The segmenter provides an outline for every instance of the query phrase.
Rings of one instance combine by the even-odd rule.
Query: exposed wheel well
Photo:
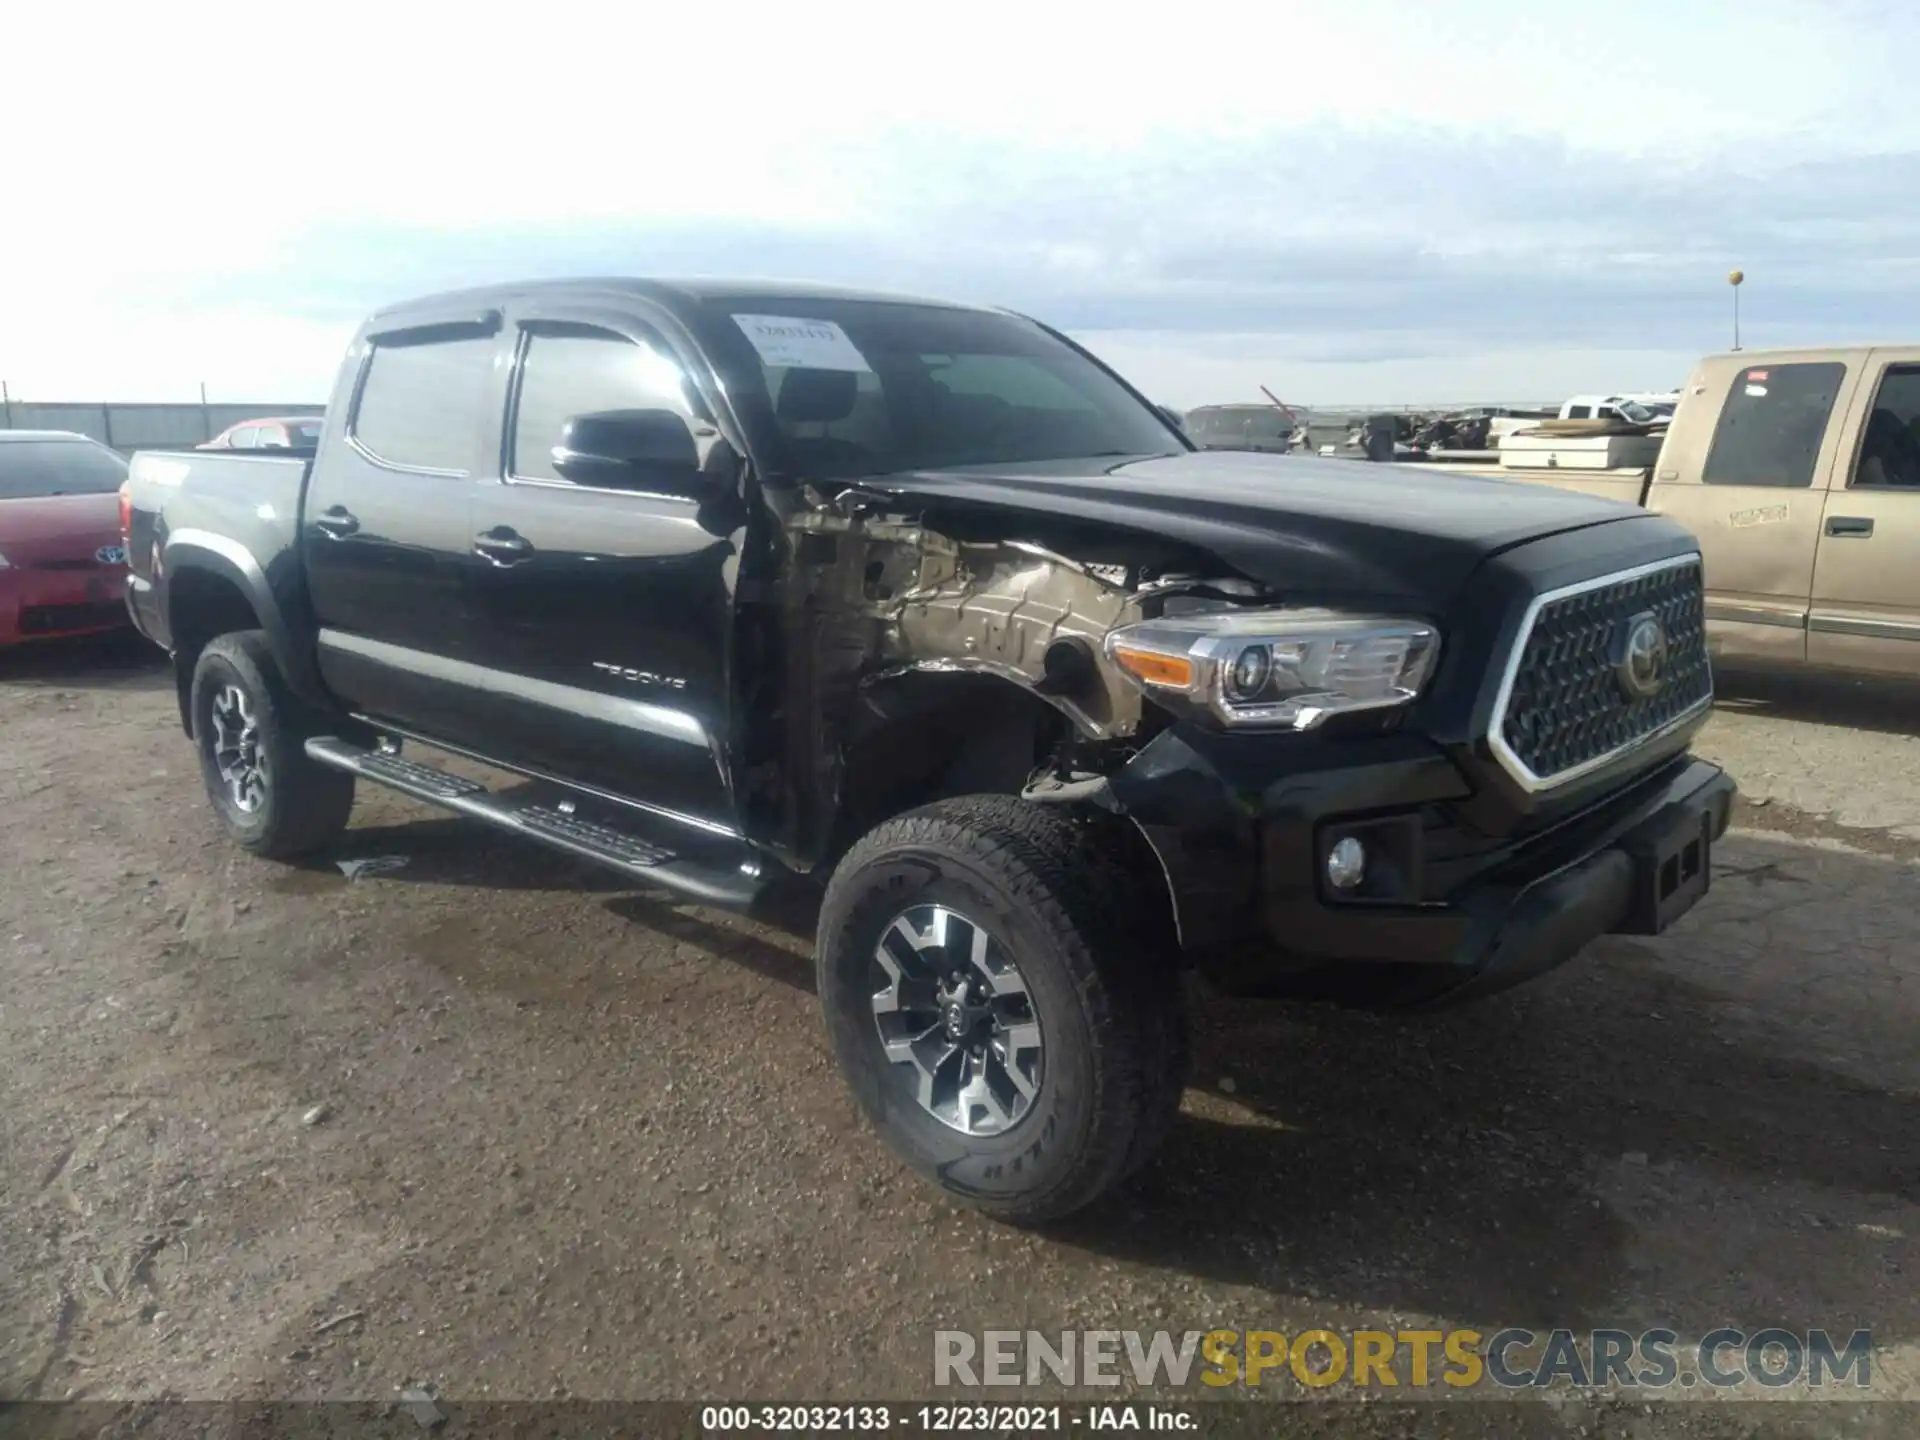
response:
[[[943,799],[980,794],[1019,795],[1035,771],[1075,738],[1074,726],[1063,713],[1029,690],[996,676],[973,673],[914,672],[870,689],[864,699],[853,742],[848,746],[835,837],[825,874],[864,834],[891,817]],[[1169,929],[1173,922],[1172,896],[1165,889],[1165,871],[1133,822],[1103,815],[1125,857],[1163,896]]]
[[[260,628],[262,621],[242,588],[232,579],[207,568],[189,568],[172,574],[168,586],[168,624],[172,641],[177,690],[183,727],[191,734],[190,691],[193,671],[205,646],[220,635]]]
[[[971,793],[1018,794],[1033,771],[1072,731],[1066,719],[1041,699],[1011,683],[989,675],[927,672],[899,676],[867,691],[846,753],[836,856],[875,825],[892,816],[936,800]]]

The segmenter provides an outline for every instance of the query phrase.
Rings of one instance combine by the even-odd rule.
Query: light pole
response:
[[[1729,272],[1728,280],[1733,296],[1733,350],[1737,352],[1741,349],[1740,336],[1740,311],[1739,298],[1740,288],[1744,281],[1744,271],[1736,268]]]

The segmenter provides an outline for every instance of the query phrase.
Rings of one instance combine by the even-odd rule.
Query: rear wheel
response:
[[[327,846],[345,829],[354,799],[354,776],[316,764],[305,754],[304,741],[318,729],[312,716],[287,692],[260,631],[225,634],[209,643],[197,660],[191,686],[191,716],[204,780],[213,808],[230,836],[245,849],[268,858],[293,858]]]
[[[1169,927],[1148,900],[1116,831],[1063,809],[999,796],[975,796],[941,802],[882,824],[857,844],[836,870],[821,911],[818,954],[819,988],[836,1057],[862,1108],[888,1144],[910,1165],[964,1203],[1009,1220],[1032,1224],[1080,1209],[1145,1161],[1164,1135],[1179,1105],[1187,1056]]]

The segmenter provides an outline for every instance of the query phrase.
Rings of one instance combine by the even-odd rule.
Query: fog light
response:
[[[1326,863],[1327,878],[1333,887],[1340,890],[1350,890],[1358,886],[1364,877],[1366,862],[1365,846],[1357,839],[1349,836],[1337,841],[1328,851]]]

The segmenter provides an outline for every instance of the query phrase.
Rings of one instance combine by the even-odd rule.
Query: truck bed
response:
[[[247,584],[287,595],[298,589],[297,541],[305,487],[313,457],[193,450],[135,451],[129,465],[129,603],[137,627],[157,642],[171,649],[161,588],[165,582],[165,564],[156,575],[155,556],[185,544],[207,549],[222,557]]]
[[[1653,466],[1641,466],[1610,469],[1532,468],[1511,467],[1482,461],[1429,461],[1396,462],[1406,467],[1428,470],[1453,476],[1537,484],[1616,500],[1635,505],[1644,505]]]

